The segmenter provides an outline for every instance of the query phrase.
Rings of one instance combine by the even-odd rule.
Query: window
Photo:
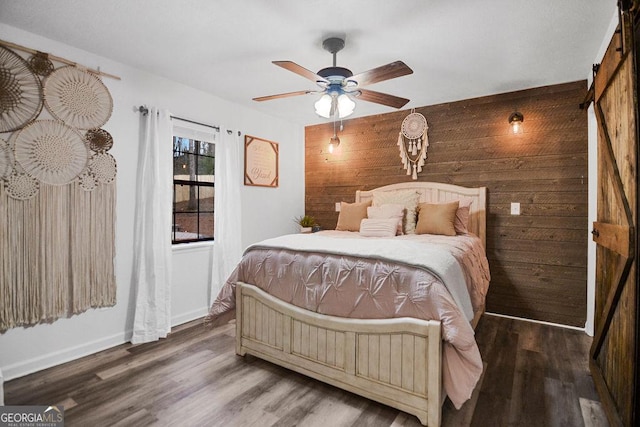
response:
[[[215,194],[214,181],[215,157],[215,143],[181,136],[173,136],[173,210],[172,243],[181,243],[214,240],[214,198]]]

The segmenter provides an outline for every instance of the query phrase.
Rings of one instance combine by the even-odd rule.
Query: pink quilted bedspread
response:
[[[380,257],[364,258],[361,254],[345,255],[344,250],[334,253],[292,249],[289,245],[280,247],[258,244],[249,248],[241,261],[226,282],[212,306],[207,320],[215,325],[226,323],[235,317],[235,283],[239,281],[255,285],[281,300],[305,309],[332,316],[366,319],[409,317],[441,321],[443,340],[443,387],[457,409],[469,398],[482,372],[482,362],[471,325],[455,302],[443,281],[427,267],[412,265]],[[415,242],[448,251],[459,263],[466,281],[466,285],[474,312],[484,304],[490,278],[487,260],[480,239],[471,235],[456,236],[408,235],[387,239],[386,245],[404,245]],[[344,239],[360,238],[357,233],[331,231],[316,233],[335,238],[336,247],[341,247]]]

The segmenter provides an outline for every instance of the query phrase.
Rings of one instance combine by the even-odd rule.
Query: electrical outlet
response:
[[[512,202],[511,205],[511,215],[520,215],[520,203],[518,202]]]
[[[341,204],[340,202],[336,202],[335,205],[335,210],[336,212],[340,212],[341,208]]]

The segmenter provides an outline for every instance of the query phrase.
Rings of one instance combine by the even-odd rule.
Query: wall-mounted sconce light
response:
[[[335,148],[337,148],[338,147],[340,143],[340,139],[334,134],[330,141],[328,148],[329,153],[333,153]]]
[[[523,114],[517,111],[514,111],[509,117],[508,121],[511,126],[513,134],[517,134],[522,133],[523,129],[522,123],[523,125],[524,118]]]
[[[334,149],[338,147],[340,143],[340,139],[338,137],[336,133],[336,121],[334,117],[334,131],[333,135],[330,140],[328,148],[329,153],[333,153]]]

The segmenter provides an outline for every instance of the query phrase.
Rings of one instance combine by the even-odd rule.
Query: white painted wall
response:
[[[597,215],[597,126],[593,104],[588,108],[588,140],[589,194],[588,231],[590,231],[593,223],[596,219]],[[587,317],[585,325],[585,332],[591,336],[594,336],[595,295],[596,245],[589,236],[588,242],[587,285]],[[593,61],[594,64],[601,62],[618,23],[618,14],[616,6],[612,4],[612,17],[608,28],[599,50]],[[591,85],[593,78],[592,72],[588,72],[588,85]]]
[[[0,39],[53,54],[121,77],[121,81],[103,78],[114,100],[113,116],[104,127],[114,138],[113,154],[118,163],[117,194],[116,261],[117,303],[115,307],[97,309],[49,324],[10,330],[0,336],[0,365],[5,381],[125,342],[130,338],[133,319],[134,290],[131,286],[133,218],[140,115],[132,109],[142,104],[167,108],[174,115],[225,127],[278,142],[280,146],[280,184],[279,188],[243,187],[242,194],[244,228],[240,237],[244,246],[262,239],[297,231],[292,219],[304,212],[304,128],[222,100],[212,95],[75,48],[0,23]],[[172,317],[174,326],[206,314],[211,270],[212,244],[196,244],[188,246],[174,246],[173,269]],[[225,70],[211,69],[211,78],[224,77]]]

